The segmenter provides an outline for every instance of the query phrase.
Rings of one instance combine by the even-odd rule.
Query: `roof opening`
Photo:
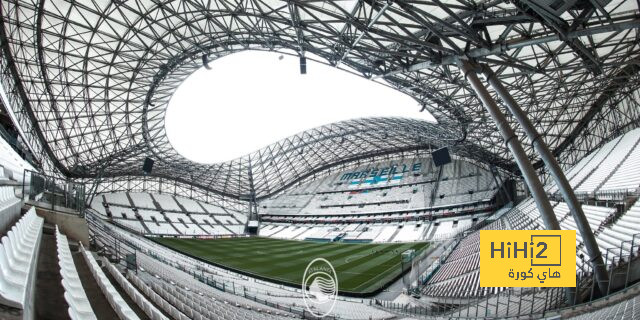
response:
[[[300,74],[300,58],[273,52],[245,51],[220,58],[209,63],[210,70],[202,68],[193,73],[181,84],[172,97],[166,110],[165,123],[167,135],[172,145],[181,155],[195,162],[211,164],[231,160],[250,153],[277,141],[315,127],[340,121],[368,117],[399,117],[416,118],[436,122],[429,112],[418,112],[421,108],[414,99],[394,89],[350,73],[307,59],[307,74]]]

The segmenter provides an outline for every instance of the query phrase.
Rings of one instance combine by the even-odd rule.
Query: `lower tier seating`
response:
[[[34,286],[39,248],[42,235],[42,227],[44,223],[44,219],[36,215],[34,208],[31,208],[11,229],[6,236],[2,237],[2,243],[0,246],[0,303],[17,308],[22,309],[30,301]]]
[[[167,320],[170,318],[167,317],[157,308],[141,293],[132,285],[118,269],[105,258],[102,259],[103,263],[109,273],[130,297],[145,313],[151,320]]]
[[[139,319],[139,318],[122,297],[104,273],[91,253],[85,250],[81,243],[80,246],[80,250],[94,278],[109,302],[111,306],[121,320],[129,319],[134,320]]]
[[[67,237],[60,232],[56,225],[56,236],[58,261],[62,278],[62,284],[65,291],[64,296],[66,301],[69,306],[68,312],[71,319],[81,319],[86,320],[97,319],[88,299],[81,282],[71,254]]]

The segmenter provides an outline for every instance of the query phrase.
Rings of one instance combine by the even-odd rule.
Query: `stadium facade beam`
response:
[[[522,39],[493,45],[489,48],[479,48],[471,49],[465,52],[465,56],[471,58],[482,58],[494,55],[499,55],[511,50],[562,40],[560,35],[556,34],[550,34],[528,39]],[[618,32],[631,29],[640,28],[640,19],[633,19],[633,20],[614,23],[567,32],[564,36],[564,39],[571,40],[586,36],[590,36],[603,33]],[[372,77],[375,78],[382,78],[402,73],[419,71],[425,69],[429,69],[436,68],[442,65],[450,65],[457,64],[458,57],[455,55],[445,55],[439,60],[435,59],[421,62],[405,67],[401,69],[393,70],[383,74]]]
[[[5,30],[6,24],[2,5],[0,8],[0,50],[4,55],[1,59],[6,59],[6,64],[10,74],[13,78],[15,86],[13,89],[15,90],[18,96],[27,116],[33,127],[33,130],[40,141],[44,152],[42,156],[48,156],[53,166],[59,170],[64,175],[69,175],[69,170],[58,160],[46,139],[32,107],[27,93],[20,78],[18,70],[19,67],[13,57],[9,44],[9,39]],[[56,172],[50,172],[50,174],[56,174]],[[46,161],[43,158],[41,162]]]
[[[580,135],[588,126],[589,124],[602,110],[612,98],[619,94],[619,90],[625,87],[634,76],[640,72],[640,60],[636,59],[629,61],[628,65],[623,68],[611,77],[611,83],[605,87],[600,96],[594,101],[585,115],[580,120],[565,140],[560,143],[553,151],[553,155],[557,157],[567,149]],[[543,163],[539,161],[538,163],[534,164],[534,168],[542,167]]]
[[[538,177],[517,136],[505,116],[500,109],[497,103],[492,97],[488,90],[482,83],[476,73],[479,71],[476,67],[467,60],[458,58],[457,63],[463,75],[485,107],[498,128],[517,164],[521,171],[525,181],[529,188],[547,230],[560,230],[560,226],[549,200]],[[571,288],[566,288],[565,292],[568,303],[575,301],[575,294]]]
[[[497,103],[491,96],[488,90],[482,83],[476,73],[477,68],[468,61],[459,58],[457,63],[463,75],[485,107],[495,123],[507,146],[513,156],[534,199],[546,228],[550,230],[560,230],[560,227],[552,207],[540,181],[518,138],[505,116],[499,108]]]
[[[480,70],[485,76],[487,81],[500,97],[509,110],[521,126],[531,142],[540,157],[547,167],[550,173],[558,186],[563,198],[567,204],[574,219],[589,255],[599,288],[603,293],[607,292],[607,287],[609,279],[603,260],[602,255],[588,221],[572,188],[562,170],[558,162],[544,141],[543,137],[539,133],[524,111],[520,107],[513,97],[503,85],[491,68],[485,64],[480,64]]]

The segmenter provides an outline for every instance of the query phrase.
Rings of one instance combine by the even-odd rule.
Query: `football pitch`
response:
[[[264,279],[300,287],[305,269],[310,262],[317,258],[324,258],[332,264],[337,274],[340,293],[364,295],[373,293],[401,274],[401,253],[412,248],[418,253],[428,247],[428,243],[355,244],[351,243],[323,243],[304,241],[285,240],[257,237],[245,238],[203,239],[150,238],[163,245],[196,258],[220,266]]]

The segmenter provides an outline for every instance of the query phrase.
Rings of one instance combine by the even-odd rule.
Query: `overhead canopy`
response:
[[[471,58],[491,66],[532,119],[552,149],[568,163],[605,139],[639,120],[638,29],[640,22],[637,1],[566,1],[559,7],[542,0],[528,1],[307,1],[297,0],[201,1],[100,0],[92,1],[25,1],[2,0],[0,33],[3,103],[13,110],[25,136],[47,169],[72,177],[120,176],[141,174],[142,159],[148,155],[156,160],[153,173],[225,195],[238,196],[254,192],[263,197],[302,178],[307,173],[339,161],[405,149],[452,144],[460,138],[456,152],[507,168],[512,168],[510,155],[489,117],[454,65],[457,58]],[[348,67],[366,77],[383,79],[392,86],[411,95],[438,119],[438,126],[419,121],[395,119],[375,119],[347,122],[314,129],[234,160],[214,165],[197,165],[179,156],[166,139],[163,120],[166,105],[176,87],[207,60],[248,49],[311,53],[331,65]],[[529,144],[525,146],[531,157],[536,158]]]

